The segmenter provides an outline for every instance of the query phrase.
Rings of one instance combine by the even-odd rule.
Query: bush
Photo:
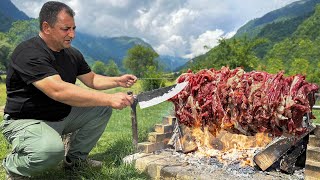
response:
[[[147,79],[143,80],[141,84],[143,91],[149,91],[155,89],[159,89],[157,88],[163,87],[165,86],[165,82],[164,84],[163,80],[159,79]]]
[[[165,85],[164,79],[160,79],[162,78],[162,73],[156,71],[156,67],[154,66],[150,66],[148,67],[147,68],[147,72],[145,73],[145,77],[141,78],[144,79],[143,80],[141,84],[141,86],[143,91],[148,91],[162,87],[166,86]],[[145,79],[142,78],[147,78]]]
[[[97,61],[93,64],[92,69],[92,71],[96,73],[97,74],[104,75],[106,69],[105,64],[101,61]]]

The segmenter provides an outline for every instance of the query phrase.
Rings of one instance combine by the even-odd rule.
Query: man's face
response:
[[[71,46],[71,42],[72,40],[75,36],[75,30],[76,26],[75,25],[74,18],[64,11],[62,11],[58,14],[57,19],[57,21],[53,27],[50,27],[50,40],[52,44],[53,48],[52,50],[59,51],[65,48],[69,48]]]

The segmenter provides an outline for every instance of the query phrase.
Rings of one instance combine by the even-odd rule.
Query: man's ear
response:
[[[42,24],[42,27],[43,33],[48,34],[50,34],[51,27],[50,26],[48,23],[49,22],[44,21]]]

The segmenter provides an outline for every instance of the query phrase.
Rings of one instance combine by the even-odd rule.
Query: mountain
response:
[[[176,71],[178,70],[176,69],[180,69],[178,68],[182,66],[189,60],[181,57],[177,57],[166,55],[160,55],[159,60],[164,68],[165,71],[171,71],[169,72]]]
[[[91,59],[99,60],[104,62],[108,62],[111,58],[115,61],[117,65],[121,67],[122,63],[122,60],[126,55],[127,50],[131,48],[136,45],[144,45],[144,46],[152,48],[149,44],[138,38],[130,37],[122,36],[124,37],[97,37],[87,34],[79,32],[77,32],[76,37],[73,42],[73,46],[79,49],[86,56],[93,58]]]
[[[76,37],[72,43],[72,47],[73,46],[81,51],[90,65],[96,60],[100,60],[106,63],[112,58],[120,68],[122,65],[122,59],[126,56],[127,50],[131,48],[136,45],[142,45],[153,48],[150,45],[138,38],[126,37],[97,37],[87,34],[79,32],[76,32]],[[32,20],[17,21],[13,23],[11,28],[6,34],[12,44],[16,45],[21,42],[25,40],[38,35],[39,29],[39,24],[38,19],[30,19]]]
[[[120,68],[122,67],[122,59],[126,56],[127,50],[131,48],[136,45],[143,45],[152,48],[151,45],[138,38],[134,37],[97,37],[77,31],[76,36],[74,40],[72,45],[81,51],[85,57],[87,62],[91,65],[94,61],[98,60],[102,61],[106,63],[111,59],[115,61]],[[39,30],[39,24],[38,19],[34,19],[30,18],[24,13],[15,7],[13,3],[9,0],[0,0],[0,32],[6,33],[10,43],[14,46],[23,41],[37,35]]]
[[[320,45],[320,0],[300,0],[277,10],[268,13],[260,18],[257,18],[249,22],[239,29],[236,35],[230,39],[222,39],[217,46],[213,48],[208,52],[189,61],[182,69],[190,69],[197,70],[207,68],[214,68],[219,69],[223,66],[228,66],[233,69],[240,66],[247,70],[262,70],[272,73],[276,73],[283,70],[286,75],[290,75],[301,74],[305,76],[308,81],[320,84],[320,60],[319,62],[320,53],[319,49]]]
[[[4,16],[12,18],[14,20],[26,20],[30,19],[26,14],[18,9],[11,1],[12,0],[1,0],[0,3],[0,11]]]
[[[4,32],[8,31],[11,26],[12,23],[17,20],[25,20],[30,19],[26,14],[21,11],[9,0],[1,0],[0,3],[0,32]]]
[[[136,45],[143,45],[152,48],[152,46],[139,38],[135,37],[129,37],[125,36],[117,37],[98,37],[87,34],[77,31],[76,33],[76,37],[72,43],[72,45],[81,51],[85,57],[86,60],[91,66],[97,59],[106,63],[110,60],[114,60],[120,69],[123,70],[122,61],[126,54],[129,49]],[[6,32],[10,40],[10,44],[16,45],[22,41],[30,38],[37,35],[39,30],[38,26],[38,20],[29,18],[28,16],[18,9],[12,4],[10,0],[0,0],[0,32]],[[158,59],[160,63],[166,71],[172,71],[176,68],[184,64],[186,61],[185,59],[176,57],[168,56],[160,56]]]
[[[269,24],[275,23],[288,22],[288,20],[291,20],[300,17],[304,17],[305,20],[312,12],[314,12],[315,7],[320,1],[320,0],[300,0],[302,1],[297,1],[290,4],[284,7],[270,12],[266,14],[260,18],[257,18],[250,21],[246,24],[240,28],[238,30],[234,37],[239,37],[245,35],[246,35],[252,38],[256,37],[263,29],[263,28]]]
[[[255,18],[239,28],[233,38],[240,38],[247,37],[250,39],[264,38],[267,39],[267,42],[257,46],[254,50],[256,54],[259,58],[263,59],[269,50],[270,51],[275,44],[282,41],[287,38],[290,38],[293,34],[304,21],[314,14],[316,5],[320,2],[320,0],[300,0],[292,3],[279,9],[270,12],[266,14],[259,18]],[[186,63],[186,67],[194,62],[201,61],[213,55],[211,54],[216,52],[212,50],[201,56],[196,57],[187,64]],[[214,48],[219,48],[218,46]]]
[[[311,16],[314,14],[316,5],[320,2],[320,0],[302,0],[300,1],[294,2],[284,7],[270,12],[266,14],[260,18],[257,18],[249,22],[240,28],[239,29],[234,37],[237,38],[247,36],[250,38],[264,38],[268,39],[268,42],[260,45],[255,48],[256,55],[260,58],[263,58],[272,48],[275,44],[284,40],[287,38],[290,38],[300,25]]]

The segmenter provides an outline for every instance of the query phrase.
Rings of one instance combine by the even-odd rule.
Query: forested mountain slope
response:
[[[231,39],[221,39],[219,45],[215,47],[205,54],[197,57],[193,59],[184,66],[182,72],[189,68],[195,70],[205,68],[215,68],[219,69],[223,66],[228,66],[231,68],[242,66],[246,70],[265,70],[271,73],[278,73],[281,69],[285,71],[286,75],[301,74],[306,76],[308,81],[320,83],[320,75],[319,71],[320,65],[320,53],[319,49],[320,45],[320,5],[317,5],[317,0],[312,1],[308,0],[303,0],[291,4],[285,7],[268,14],[270,22],[266,15],[251,22],[243,27],[249,27],[250,23],[255,22],[257,26],[252,26],[250,32],[256,32],[239,34]],[[297,11],[299,11],[298,15],[293,16]],[[259,26],[265,22],[263,27]]]

